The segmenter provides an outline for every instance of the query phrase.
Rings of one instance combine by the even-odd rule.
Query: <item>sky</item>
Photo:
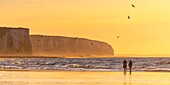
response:
[[[170,16],[169,18],[170,12],[170,0],[0,0],[0,26],[5,27],[3,26],[12,27],[26,27],[30,29],[30,34],[39,34],[59,36],[65,36],[86,38],[96,40],[107,42],[109,44],[113,47],[116,55],[170,55]],[[136,6],[135,8],[131,7],[131,4],[134,4]],[[128,14],[131,18],[129,21],[127,17]],[[120,39],[115,37],[120,36]]]

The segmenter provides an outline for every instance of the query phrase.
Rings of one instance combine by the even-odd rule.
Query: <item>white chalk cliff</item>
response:
[[[19,55],[17,54],[22,55],[20,54],[28,55],[32,54],[32,48],[29,37],[29,29],[27,28],[14,28],[0,27],[0,55]]]
[[[32,42],[33,55],[54,55],[71,56],[77,56],[81,57],[86,56],[113,56],[114,52],[112,46],[104,42],[92,40],[81,38],[68,37],[58,36],[52,36],[36,35],[31,35],[30,38],[31,44]]]
[[[29,35],[29,29],[27,28],[18,28],[4,27],[0,27],[0,55],[32,55],[51,56],[49,55],[58,56],[63,56],[80,57],[84,57],[103,56],[112,56],[114,55],[114,51],[112,47],[108,44],[104,42],[93,40],[91,40],[83,38],[73,37],[55,36],[34,35]]]

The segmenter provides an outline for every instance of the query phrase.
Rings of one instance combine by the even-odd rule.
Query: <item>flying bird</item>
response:
[[[134,4],[130,4],[133,5],[131,6],[135,8],[135,5]]]
[[[128,19],[130,19],[130,16],[128,14]]]
[[[119,36],[116,37],[119,38]]]

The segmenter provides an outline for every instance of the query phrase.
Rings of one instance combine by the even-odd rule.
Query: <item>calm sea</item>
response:
[[[5,69],[17,69],[34,70],[61,70],[78,71],[123,71],[122,65],[123,60],[127,60],[128,63],[131,59],[133,62],[133,71],[137,71],[138,72],[142,71],[163,72],[170,72],[170,58],[7,58],[6,59],[2,59],[0,62],[0,68]]]

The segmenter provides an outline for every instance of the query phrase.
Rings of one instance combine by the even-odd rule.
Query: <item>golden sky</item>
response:
[[[135,54],[139,55],[152,54],[170,54],[170,10],[170,0],[0,0],[0,26],[24,27],[30,27],[30,33],[33,34],[57,35],[66,36],[87,38],[91,39],[104,41],[109,43],[113,47],[115,51],[115,55],[122,54]],[[135,4],[136,8],[131,8],[131,3]],[[127,17],[129,15],[131,16],[131,20],[128,20]],[[115,38],[120,35],[119,39]]]

